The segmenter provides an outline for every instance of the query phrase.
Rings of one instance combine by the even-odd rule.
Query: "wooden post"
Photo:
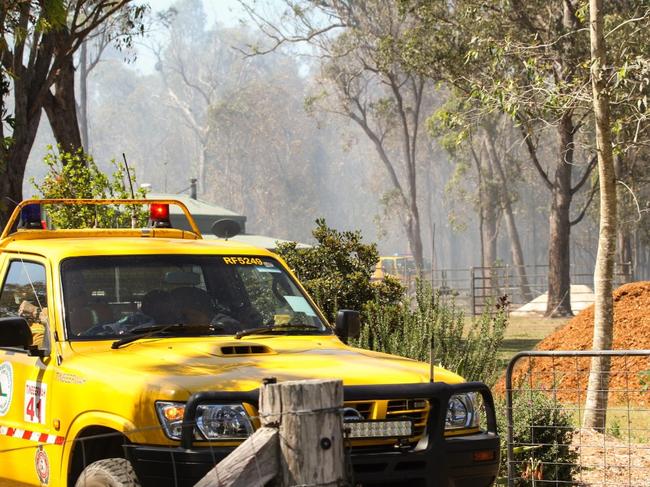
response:
[[[277,429],[262,427],[211,470],[197,483],[194,487],[263,487],[278,474],[278,433]]]
[[[299,485],[330,487],[347,485],[345,481],[344,449],[342,431],[343,425],[340,410],[343,406],[343,388],[341,380],[305,380],[279,383],[266,383],[260,388],[259,413],[262,427],[210,471],[195,487],[263,487],[275,476],[277,487],[287,487]]]
[[[277,479],[279,486],[284,487],[299,485],[320,486],[346,486],[345,478],[344,449],[342,431],[342,418],[339,412],[343,405],[343,388],[341,380],[305,380],[263,385],[260,395],[260,415],[264,426],[278,425],[280,442],[280,467]]]

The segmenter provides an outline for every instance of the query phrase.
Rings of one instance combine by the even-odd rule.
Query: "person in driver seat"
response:
[[[219,330],[223,330],[227,333],[235,333],[244,329],[239,322],[224,312],[216,312],[211,298],[207,292],[202,289],[194,287],[180,287],[174,289],[170,292],[171,302],[173,302],[175,307],[179,322],[189,325],[212,325]]]
[[[155,325],[164,325],[176,323],[180,321],[177,315],[173,300],[169,292],[161,289],[155,289],[150,291],[143,297],[140,309],[141,312],[153,319]]]

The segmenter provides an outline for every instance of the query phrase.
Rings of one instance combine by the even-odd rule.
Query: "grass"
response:
[[[499,359],[504,362],[504,366],[516,353],[534,349],[537,344],[543,339],[565,324],[569,318],[557,318],[553,319],[533,316],[534,317],[510,317],[509,322],[502,345],[499,351]]]
[[[650,443],[650,415],[646,406],[630,404],[628,412],[626,405],[610,405],[607,411],[606,430],[606,434],[615,438],[623,442],[640,443],[645,444]],[[564,405],[571,414],[573,425],[577,428],[581,427],[582,416],[584,413],[584,404],[565,403]],[[577,412],[580,407],[580,413]]]

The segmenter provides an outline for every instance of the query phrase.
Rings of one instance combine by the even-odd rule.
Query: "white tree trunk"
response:
[[[593,106],[596,124],[596,136],[600,191],[600,228],[594,280],[595,288],[595,304],[593,346],[594,351],[611,349],[613,340],[613,304],[612,289],[613,271],[616,248],[617,209],[614,165],[612,152],[609,101],[606,89],[606,77],[604,70],[606,63],[606,48],[603,33],[603,0],[590,0],[590,33],[591,41]],[[605,429],[610,366],[610,357],[593,357],[591,366],[583,427]]]

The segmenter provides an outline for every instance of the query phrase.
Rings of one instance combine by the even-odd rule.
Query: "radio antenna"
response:
[[[124,162],[131,193],[132,199],[135,199],[135,195],[129,167],[127,159],[125,153],[122,153]],[[136,212],[134,206],[132,206],[131,228],[136,228],[137,224]]]

